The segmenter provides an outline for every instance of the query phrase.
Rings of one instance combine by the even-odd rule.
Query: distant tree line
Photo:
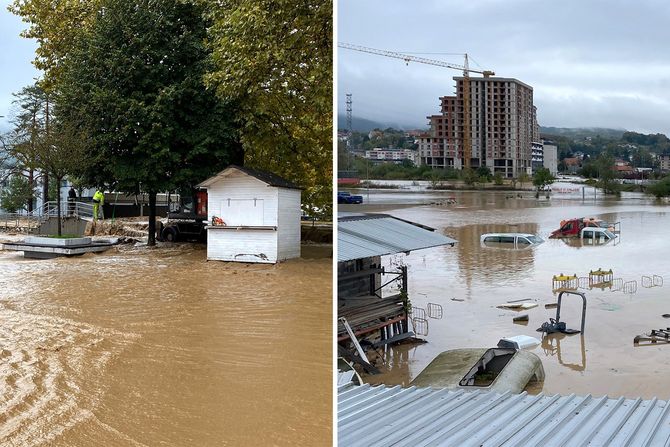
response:
[[[391,128],[385,129],[375,129],[369,132],[353,132],[350,141],[350,148],[356,150],[370,150],[376,148],[389,148],[412,149],[417,149],[418,145],[414,141],[414,137],[407,137],[404,131]]]
[[[663,134],[651,134],[647,135],[634,132],[623,132],[619,138],[607,136],[602,136],[598,134],[591,136],[582,136],[578,138],[559,135],[542,134],[543,138],[553,141],[557,145],[559,162],[567,158],[573,157],[577,153],[583,153],[586,160],[596,158],[605,152],[614,157],[629,161],[633,167],[655,168],[657,165],[652,154],[660,155],[665,154],[670,154],[670,139]],[[564,170],[564,166],[560,165],[558,170]]]

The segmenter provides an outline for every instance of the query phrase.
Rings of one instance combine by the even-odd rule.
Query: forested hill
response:
[[[547,135],[568,137],[574,139],[584,139],[589,137],[593,138],[599,136],[605,138],[616,139],[620,139],[626,131],[625,129],[595,128],[571,128],[545,127],[541,126],[540,131],[543,136]]]

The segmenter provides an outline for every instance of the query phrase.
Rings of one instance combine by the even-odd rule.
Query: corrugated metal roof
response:
[[[369,215],[348,216],[338,219],[338,262],[377,256],[406,252],[448,244],[453,244],[458,241],[424,227],[387,215]]]
[[[670,406],[667,401],[583,396],[535,395],[440,389],[411,387],[407,388],[368,385],[358,386],[350,384],[338,386],[338,438],[340,446],[524,446],[667,446],[670,442]]]

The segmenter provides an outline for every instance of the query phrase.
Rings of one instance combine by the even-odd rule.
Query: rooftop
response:
[[[338,262],[399,253],[405,253],[415,250],[456,243],[456,240],[438,233],[432,228],[404,220],[385,214],[371,214],[339,213],[338,218]]]
[[[265,183],[269,186],[291,189],[301,189],[300,187],[271,172],[253,169],[235,165],[230,165],[229,167],[197,185],[197,187],[207,187],[220,180],[237,173],[242,173],[253,177]]]
[[[364,385],[359,387],[349,383],[338,386],[338,439],[340,445],[355,446],[419,446],[432,445],[465,446],[648,446],[667,445],[670,435],[670,406],[668,402],[654,398],[650,400],[569,395],[565,396],[530,395],[524,392],[519,394],[409,387],[409,388]]]

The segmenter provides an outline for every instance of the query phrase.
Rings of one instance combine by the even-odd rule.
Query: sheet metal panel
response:
[[[670,403],[656,398],[650,400],[568,395],[554,395],[502,394],[490,392],[409,387],[409,388],[364,385],[355,387],[352,383],[338,386],[338,441],[340,446],[578,446],[666,446],[670,441]]]
[[[389,216],[378,217],[371,214],[370,218],[361,218],[353,220],[338,220],[338,262],[377,256],[406,252],[443,245],[456,243],[457,241],[441,234]]]

